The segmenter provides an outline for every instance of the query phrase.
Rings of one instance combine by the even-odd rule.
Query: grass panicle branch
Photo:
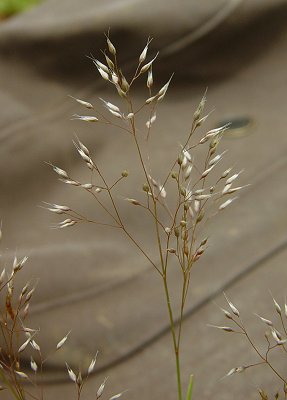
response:
[[[258,366],[266,366],[274,376],[281,384],[281,389],[277,390],[273,398],[269,396],[262,388],[257,389],[261,400],[279,399],[281,393],[285,400],[287,397],[287,379],[285,371],[280,371],[275,364],[271,354],[281,355],[281,357],[286,358],[287,350],[287,306],[285,301],[284,307],[284,311],[275,299],[272,297],[275,315],[274,320],[277,323],[258,314],[255,315],[265,327],[263,335],[265,345],[264,349],[255,342],[245,326],[238,309],[234,305],[225,294],[225,298],[231,311],[230,312],[223,308],[221,309],[225,316],[234,327],[217,326],[211,325],[214,327],[223,331],[234,333],[239,333],[244,336],[258,360],[250,364],[234,367],[224,376],[228,377],[237,374]]]

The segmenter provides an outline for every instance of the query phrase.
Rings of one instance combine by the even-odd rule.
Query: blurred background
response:
[[[225,325],[225,320],[216,304],[226,307],[222,292],[226,291],[241,312],[255,339],[263,346],[265,328],[254,316],[255,312],[270,319],[274,313],[270,291],[282,303],[286,294],[287,215],[286,210],[286,128],[287,0],[108,0],[13,0],[0,0],[0,218],[3,224],[3,257],[27,255],[31,258],[22,274],[23,283],[31,279],[38,282],[31,315],[31,326],[41,327],[40,342],[46,353],[71,329],[72,333],[62,352],[52,358],[45,376],[47,399],[70,398],[74,390],[67,379],[64,361],[76,368],[100,351],[97,374],[91,378],[86,390],[87,399],[92,399],[104,376],[110,376],[107,394],[128,389],[127,399],[174,399],[176,385],[167,319],[160,281],[152,269],[130,244],[115,232],[85,225],[67,230],[50,230],[50,225],[60,220],[39,207],[43,201],[71,206],[88,215],[97,215],[95,203],[74,189],[60,183],[45,162],[50,162],[68,171],[77,179],[88,180],[89,176],[73,147],[72,140],[76,133],[95,155],[109,177],[116,177],[126,168],[131,172],[119,195],[123,197],[136,197],[141,189],[133,148],[127,137],[110,128],[70,120],[73,114],[82,112],[69,95],[100,105],[99,96],[119,106],[119,99],[112,87],[105,85],[88,56],[92,55],[103,61],[101,50],[106,48],[104,33],[109,31],[125,73],[130,77],[149,35],[154,38],[150,46],[150,57],[160,52],[153,71],[156,89],[161,87],[175,71],[169,91],[159,110],[150,148],[153,171],[161,178],[164,174],[164,163],[169,164],[191,125],[194,112],[207,87],[207,112],[212,112],[203,131],[230,122],[231,127],[222,141],[222,149],[228,149],[223,166],[245,169],[238,184],[250,183],[232,207],[206,227],[211,243],[207,253],[194,270],[185,318],[182,366],[186,385],[191,371],[195,376],[194,397],[203,399],[258,398],[256,391],[260,386],[273,396],[281,383],[262,367],[225,379],[221,379],[231,368],[258,361],[244,339],[210,329],[206,324]],[[155,257],[156,252],[146,218],[123,203],[122,211],[129,226]],[[139,85],[134,94],[134,101],[140,104],[146,97],[144,85]],[[171,290],[176,294],[178,279],[177,271],[171,271]],[[285,368],[278,351],[278,368]]]

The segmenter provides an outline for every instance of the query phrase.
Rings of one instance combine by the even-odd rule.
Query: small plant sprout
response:
[[[189,290],[191,271],[207,249],[208,240],[201,237],[203,227],[207,221],[233,203],[243,186],[232,187],[233,182],[238,178],[242,171],[230,175],[232,168],[220,169],[226,151],[219,151],[220,144],[228,125],[206,130],[203,126],[208,116],[204,111],[206,103],[205,93],[194,113],[190,129],[180,146],[176,144],[179,139],[175,138],[175,153],[172,163],[167,162],[164,174],[156,171],[150,172],[153,155],[147,151],[147,144],[152,138],[160,104],[167,96],[173,75],[165,82],[156,82],[152,70],[157,60],[159,53],[149,56],[150,38],[140,54],[137,65],[130,77],[126,76],[118,62],[118,53],[115,45],[107,34],[107,48],[103,53],[104,57],[102,61],[90,56],[102,79],[108,83],[118,96],[119,101],[115,104],[107,99],[100,98],[99,105],[76,99],[79,106],[93,110],[95,115],[74,114],[73,119],[86,122],[97,122],[96,126],[107,125],[128,136],[134,149],[140,170],[138,196],[133,194],[122,196],[120,187],[128,177],[128,172],[114,171],[114,177],[107,178],[103,166],[98,162],[98,158],[78,139],[74,143],[78,154],[90,171],[92,178],[90,182],[82,182],[61,169],[50,164],[62,182],[84,191],[93,198],[101,213],[101,221],[97,221],[65,205],[66,209],[53,203],[47,203],[47,209],[55,214],[63,214],[66,219],[54,226],[61,229],[84,223],[90,223],[116,229],[126,237],[152,266],[161,279],[164,290],[173,348],[175,359],[178,400],[183,400],[182,375],[180,364],[180,349],[185,307]],[[151,251],[132,233],[122,213],[123,200],[131,206],[130,212],[142,213],[144,219],[149,217],[155,239],[154,245],[159,257],[154,258]],[[169,287],[168,272],[171,261],[177,263],[182,279],[180,309],[175,310]],[[146,83],[147,91],[140,105],[135,105],[132,99],[132,94],[136,81],[141,79]],[[239,318],[238,310],[229,302],[232,318]],[[191,386],[185,391],[191,399]],[[223,327],[218,328],[232,332],[232,328]],[[138,120],[142,113],[144,124]],[[236,197],[230,197],[231,193],[236,193]],[[197,154],[204,151],[204,157]],[[102,392],[99,388],[97,396]],[[130,170],[134,170],[132,164]]]
[[[287,379],[284,371],[279,370],[274,361],[274,356],[280,356],[286,359],[287,347],[287,317],[282,315],[282,309],[276,300],[272,297],[276,314],[274,320],[271,320],[255,313],[255,315],[264,325],[268,330],[264,330],[263,336],[265,343],[266,341],[265,349],[262,349],[262,345],[257,345],[246,328],[241,318],[238,309],[230,301],[224,293],[226,301],[231,309],[232,313],[220,307],[226,318],[232,321],[235,327],[216,326],[212,325],[210,326],[233,333],[239,333],[243,335],[249,344],[253,352],[257,359],[254,363],[238,367],[233,368],[223,377],[229,377],[237,373],[240,373],[257,366],[266,366],[273,375],[281,382],[282,386],[283,399],[287,399]],[[271,397],[265,393],[262,389],[257,389],[261,399],[270,399],[279,398],[280,390],[276,392],[276,397]]]

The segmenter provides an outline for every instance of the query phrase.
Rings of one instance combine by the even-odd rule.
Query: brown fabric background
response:
[[[219,379],[231,368],[254,359],[248,347],[206,327],[207,323],[222,324],[224,320],[211,300],[223,302],[221,292],[227,289],[234,301],[247,315],[247,323],[254,323],[253,311],[270,316],[271,304],[268,288],[282,301],[286,290],[286,153],[287,143],[286,128],[287,2],[282,0],[241,1],[221,0],[187,1],[136,0],[132,1],[48,0],[26,13],[0,24],[0,142],[0,210],[4,228],[3,247],[6,255],[28,254],[30,259],[23,273],[23,282],[31,277],[39,279],[30,325],[41,328],[40,342],[46,352],[71,329],[72,334],[63,351],[50,361],[46,399],[71,398],[74,389],[66,379],[64,360],[77,369],[80,361],[86,362],[99,349],[98,373],[87,384],[86,399],[92,399],[104,376],[110,376],[106,395],[128,389],[127,399],[175,399],[175,383],[165,307],[160,280],[134,248],[115,232],[88,226],[76,227],[69,230],[48,230],[51,223],[59,220],[37,206],[43,201],[66,203],[87,214],[96,213],[94,204],[76,190],[59,183],[43,161],[50,161],[79,178],[89,178],[71,143],[75,132],[93,150],[109,176],[116,176],[125,168],[132,171],[120,195],[137,196],[142,183],[137,173],[133,148],[127,137],[111,129],[70,120],[71,115],[79,110],[68,94],[97,103],[98,96],[119,104],[112,88],[105,86],[91,63],[85,56],[91,53],[100,58],[99,48],[105,48],[103,32],[109,28],[127,71],[133,66],[149,35],[153,36],[152,51],[161,50],[154,72],[156,83],[160,88],[174,70],[175,75],[168,94],[160,109],[152,143],[153,168],[161,177],[163,163],[171,158],[189,127],[194,109],[208,86],[208,110],[215,108],[206,126],[211,127],[228,117],[249,116],[253,123],[246,135],[239,138],[225,138],[223,147],[228,148],[227,165],[236,161],[236,168],[245,170],[240,183],[252,182],[237,202],[210,226],[212,244],[207,254],[194,271],[192,285],[193,292],[187,308],[183,358],[184,380],[186,384],[190,370],[196,375],[195,398],[208,399],[253,398],[256,387],[262,384],[272,391],[274,382],[264,369],[259,369],[246,378],[241,375],[228,381]],[[131,212],[131,207],[123,202],[122,211],[129,226],[155,254],[148,224],[142,214]],[[178,277],[175,269],[171,274],[176,303]],[[144,95],[139,88],[134,101],[140,101]],[[254,330],[263,333],[261,324]]]

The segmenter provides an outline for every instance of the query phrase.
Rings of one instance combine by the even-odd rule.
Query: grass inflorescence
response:
[[[72,119],[97,125],[108,125],[129,136],[135,152],[141,172],[141,182],[138,188],[139,197],[121,197],[121,185],[129,179],[129,171],[116,171],[112,182],[106,176],[104,167],[97,162],[97,157],[77,137],[74,143],[77,152],[85,165],[91,172],[91,181],[82,182],[60,167],[50,164],[53,170],[62,182],[85,192],[94,199],[101,213],[101,220],[96,220],[69,206],[50,203],[46,203],[46,209],[65,218],[53,227],[61,229],[85,223],[93,224],[117,230],[132,242],[153,267],[163,284],[175,359],[178,393],[178,399],[183,400],[182,373],[180,366],[180,349],[184,312],[189,289],[191,272],[194,266],[204,254],[208,246],[209,237],[202,237],[202,228],[209,219],[221,213],[237,199],[239,193],[243,187],[235,184],[242,171],[233,171],[232,167],[223,170],[222,162],[226,151],[219,151],[221,140],[229,126],[226,125],[209,130],[204,130],[204,123],[209,115],[204,113],[206,102],[205,94],[193,114],[191,126],[182,144],[178,146],[171,164],[166,162],[164,176],[155,171],[151,173],[150,160],[152,155],[148,154],[146,147],[152,136],[157,118],[157,110],[166,97],[173,75],[159,88],[156,88],[153,72],[153,65],[157,62],[158,52],[152,57],[148,57],[150,38],[140,54],[133,74],[129,77],[125,76],[119,63],[117,49],[107,35],[107,49],[103,51],[104,61],[90,57],[101,78],[115,90],[120,100],[120,106],[100,97],[98,106],[85,99],[73,98],[84,111],[74,114]],[[153,258],[154,252],[147,249],[131,231],[121,212],[121,203],[124,201],[130,204],[131,212],[140,213],[150,219],[158,257]],[[180,310],[174,310],[170,292],[168,270],[171,263],[177,264],[182,277]],[[142,79],[146,81],[146,95],[141,104],[136,106],[133,101],[132,95],[136,81]],[[148,115],[145,124],[139,122],[142,115]],[[179,313],[179,322],[176,324],[176,317]],[[204,158],[197,153],[205,152]],[[191,393],[190,386],[187,392]]]

